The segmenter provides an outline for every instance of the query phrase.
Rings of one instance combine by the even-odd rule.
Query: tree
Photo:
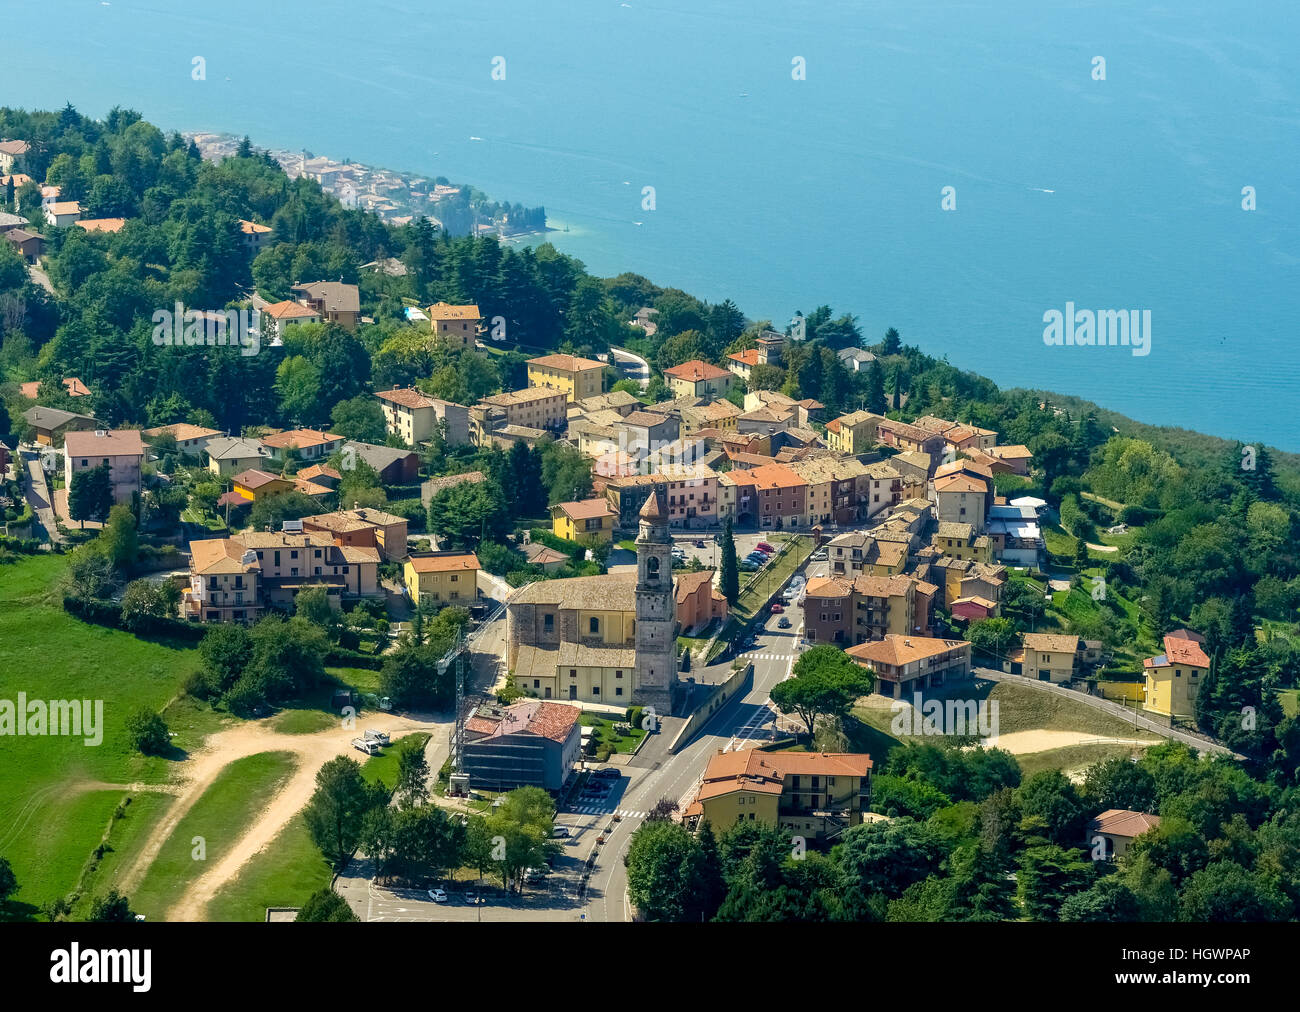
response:
[[[1000,662],[1017,645],[1018,637],[1014,625],[1009,618],[998,617],[974,621],[965,629],[964,637],[981,653]]]
[[[127,584],[121,602],[122,625],[129,631],[138,632],[148,628],[155,619],[175,618],[180,599],[180,592],[174,583],[169,580],[158,582],[146,579],[139,579]]]
[[[357,845],[366,813],[384,802],[382,787],[377,790],[362,778],[360,765],[349,757],[342,756],[325,763],[316,775],[316,789],[303,813],[313,840],[336,871],[345,867]]]
[[[1118,876],[1109,876],[1099,880],[1086,890],[1067,896],[1059,908],[1059,919],[1063,922],[1134,922],[1140,920],[1140,905],[1137,897]]]
[[[328,592],[324,584],[302,588],[294,598],[295,614],[315,626],[326,629],[333,629],[337,622],[337,617],[329,602]]]
[[[93,899],[88,913],[86,917],[86,922],[101,923],[128,923],[135,922],[136,915],[130,908],[128,898],[122,895],[115,889],[111,889],[108,893],[102,896],[97,896]]]
[[[111,507],[107,521],[98,537],[106,557],[114,567],[120,570],[126,570],[135,564],[139,551],[136,518],[130,507],[124,504],[118,504]]]
[[[1019,903],[1026,916],[1035,921],[1052,921],[1057,919],[1060,908],[1067,897],[1084,890],[1091,884],[1094,871],[1092,863],[1084,859],[1081,851],[1051,845],[1029,848],[1022,853],[1017,878]]]
[[[18,882],[11,865],[7,859],[0,857],[0,905],[4,904],[18,890]]]
[[[440,491],[431,500],[428,509],[428,527],[440,540],[455,548],[468,549],[481,540],[498,540],[504,536],[509,522],[500,490],[493,481],[475,483],[463,483]]]
[[[867,377],[866,410],[878,414],[884,414],[887,409],[885,396],[883,368],[879,359],[874,359],[869,365]]]
[[[439,708],[447,706],[454,698],[454,664],[442,671],[438,668],[444,651],[428,644],[410,643],[401,645],[386,656],[380,675],[381,692],[392,698],[395,705],[406,708]]]
[[[896,898],[912,885],[937,872],[949,850],[931,827],[903,816],[890,822],[863,823],[845,830],[830,854],[849,882],[848,894],[864,897],[877,893]]]
[[[394,794],[401,805],[424,805],[428,799],[428,782],[430,770],[425,753],[424,742],[416,738],[410,738],[404,743],[398,754],[398,777]]]
[[[337,402],[331,411],[331,431],[354,441],[378,444],[383,444],[387,434],[387,427],[382,408],[372,395],[359,394],[355,397]]]
[[[69,517],[80,522],[83,529],[85,520],[97,521],[106,517],[113,506],[112,484],[110,470],[107,464],[74,472],[68,490]]]
[[[1218,861],[1191,875],[1182,889],[1179,920],[1194,923],[1280,921],[1286,919],[1289,905],[1284,896],[1261,876],[1230,861]]]
[[[201,666],[199,671],[189,684],[190,693],[208,699],[220,697],[233,685],[252,661],[253,653],[252,641],[246,626],[234,623],[223,623],[210,626],[197,647]]]
[[[1043,770],[1026,780],[1017,791],[1023,822],[1034,820],[1033,831],[1041,829],[1048,841],[1067,848],[1082,838],[1091,809],[1079,796],[1074,784],[1059,770]]]
[[[170,734],[168,728],[161,715],[145,708],[140,708],[127,719],[125,727],[132,748],[146,755],[162,755],[170,749]]]
[[[883,341],[880,346],[880,355],[885,356],[899,355],[901,351],[901,341],[899,333],[895,328],[891,327],[886,331]]]
[[[734,606],[739,594],[739,580],[738,563],[732,526],[731,517],[725,518],[723,531],[718,541],[720,556],[720,591],[726,599],[729,606]]]
[[[63,583],[65,591],[69,596],[82,600],[94,600],[108,598],[117,586],[117,574],[97,543],[91,543],[77,547],[71,554]]]
[[[772,691],[772,699],[782,711],[798,713],[805,723],[809,734],[814,734],[817,718],[826,715],[836,715],[844,713],[855,699],[870,692],[875,680],[873,673],[857,664],[841,650],[829,644],[820,644],[800,656],[793,669],[793,677],[777,684]]]
[[[703,910],[702,897],[696,894],[705,862],[701,859],[699,842],[681,825],[672,821],[656,820],[644,822],[634,833],[625,858],[629,897],[642,918],[648,921],[665,922],[698,921]]]
[[[336,923],[343,922],[359,922],[358,918],[344,898],[329,888],[323,888],[313,893],[305,902],[294,919],[297,922]]]

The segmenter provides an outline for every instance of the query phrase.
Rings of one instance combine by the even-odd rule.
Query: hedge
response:
[[[120,604],[100,599],[84,599],[66,596],[62,599],[64,610],[86,622],[130,632],[136,635],[164,635],[197,643],[206,634],[206,626],[174,618],[152,618],[145,620],[138,630],[126,630],[123,624]]]

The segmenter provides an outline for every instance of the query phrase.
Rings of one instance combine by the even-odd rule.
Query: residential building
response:
[[[826,444],[831,449],[847,455],[859,455],[871,449],[877,442],[878,425],[885,420],[883,416],[863,410],[842,415],[826,424]]]
[[[439,608],[449,605],[467,608],[477,602],[479,597],[478,574],[481,567],[474,553],[434,552],[411,555],[404,564],[404,583],[407,596],[412,604],[430,604]]]
[[[683,812],[685,823],[692,829],[706,821],[719,833],[745,821],[774,827],[794,835],[823,842],[838,836],[844,829],[860,824],[870,805],[872,759],[865,754],[793,752],[771,753],[753,748],[727,752],[719,750],[708,763],[694,801]]]
[[[567,424],[567,394],[544,387],[531,387],[526,389],[489,396],[469,408],[469,423],[471,443],[484,447],[511,426],[543,433],[561,431]],[[512,433],[504,432],[508,439]]]
[[[558,571],[570,562],[569,556],[546,545],[539,542],[529,542],[520,547],[522,552],[530,565],[538,566],[545,573],[550,574]]]
[[[1021,662],[1021,674],[1026,677],[1060,684],[1074,678],[1080,643],[1078,636],[1041,633],[1024,633],[1023,638],[1023,658]]]
[[[975,535],[973,526],[969,523],[940,520],[932,543],[944,555],[958,559],[990,563],[994,562],[992,541],[988,535]]]
[[[317,313],[324,321],[335,323],[350,331],[355,330],[359,321],[360,309],[359,286],[339,282],[319,281],[294,285],[291,290],[298,302]]]
[[[297,594],[305,588],[324,586],[331,605],[339,608],[344,599],[383,596],[378,581],[379,554],[374,548],[357,548],[335,545],[328,536],[319,533],[247,532],[225,539],[209,539],[191,542],[190,586],[183,599],[182,614],[196,621],[252,621],[269,608],[292,610]]]
[[[873,670],[877,677],[876,692],[896,699],[924,689],[941,687],[948,682],[966,678],[971,670],[971,644],[967,641],[890,634],[878,641],[872,641],[849,647],[845,652],[858,663]]]
[[[230,476],[251,469],[259,469],[268,464],[272,458],[269,450],[256,441],[234,437],[214,437],[209,440],[205,451],[208,457],[208,469],[214,474],[220,477]]]
[[[771,434],[783,431],[797,423],[796,413],[792,410],[769,405],[765,405],[742,413],[736,417],[736,431],[743,434],[756,432]]]
[[[782,529],[801,525],[807,514],[806,501],[807,485],[804,479],[788,466],[774,463],[750,469],[748,475],[753,483],[754,504],[753,517],[760,528]]]
[[[0,140],[0,174],[8,175],[25,168],[27,156],[31,146],[26,141],[14,139]]]
[[[449,445],[464,445],[470,442],[468,407],[427,395],[414,388],[395,388],[375,393],[385,417],[387,432],[400,438],[409,446],[417,446],[430,439],[439,425],[443,425],[444,437]]]
[[[23,228],[13,228],[3,232],[3,236],[17,251],[27,264],[35,264],[44,253],[44,236]]]
[[[843,348],[837,354],[838,358],[845,367],[851,371],[857,372],[869,367],[872,362],[876,360],[875,355],[861,348]]]
[[[1135,810],[1109,809],[1102,812],[1089,822],[1084,848],[1091,852],[1099,842],[1105,844],[1103,857],[1107,860],[1116,861],[1125,855],[1133,840],[1144,833],[1159,827],[1161,820],[1160,816]]]
[[[747,381],[751,374],[754,367],[759,364],[759,350],[755,348],[728,355],[727,369]]]
[[[600,394],[575,401],[570,407],[570,413],[576,408],[583,416],[600,411],[611,410],[623,417],[641,408],[641,401],[627,390],[616,390],[608,393]]]
[[[324,460],[343,447],[345,436],[309,429],[293,429],[267,435],[261,438],[260,443],[270,454],[272,458],[278,461],[286,461],[292,456],[305,461]]]
[[[198,456],[205,452],[215,439],[223,439],[227,436],[223,431],[185,423],[174,424],[147,429],[140,432],[143,439],[151,443],[160,438],[168,435],[172,437],[178,450],[185,454]]]
[[[618,448],[634,454],[651,452],[667,445],[678,439],[680,432],[680,421],[676,417],[647,410],[633,411],[613,426],[620,435]]]
[[[682,436],[692,436],[704,429],[712,429],[725,432],[737,431],[738,418],[743,414],[742,410],[729,400],[719,399],[697,406],[681,408]]]
[[[606,367],[604,363],[571,355],[558,353],[527,360],[527,378],[529,387],[542,387],[564,391],[569,402],[578,401],[600,395],[603,390],[603,384]]]
[[[341,450],[345,467],[349,460],[359,460],[376,470],[383,485],[407,485],[415,482],[419,475],[419,454],[411,450],[349,440],[344,443]]]
[[[476,343],[482,319],[477,305],[453,305],[441,302],[426,308],[435,342],[443,343],[453,349],[473,348]]]
[[[76,223],[80,218],[82,211],[79,201],[51,201],[50,203],[43,205],[46,222],[53,227],[68,227]]]
[[[1177,630],[1163,637],[1164,653],[1144,660],[1145,687],[1143,707],[1148,711],[1173,720],[1194,718],[1196,697],[1209,671],[1210,661],[1203,648],[1204,637],[1185,628]]]
[[[975,533],[984,533],[990,496],[988,483],[965,473],[957,473],[935,478],[933,485],[937,519],[942,523],[946,521],[970,524]]]
[[[301,520],[303,531],[326,534],[339,546],[375,548],[385,560],[400,560],[408,555],[408,522],[406,518],[372,508],[342,509],[329,513],[305,517]]]
[[[250,256],[255,256],[270,243],[272,227],[243,219],[237,219],[241,232],[241,237],[244,247]]]
[[[938,459],[943,455],[946,445],[942,435],[915,425],[883,418],[877,422],[876,440],[884,445],[927,454],[933,459]]]
[[[805,636],[809,642],[851,645],[882,638],[889,634],[910,635],[922,633],[929,626],[929,614],[917,614],[916,590],[917,580],[901,575],[882,577],[860,575],[856,577],[815,577],[808,581],[804,601]]]
[[[140,492],[144,447],[138,430],[113,430],[96,429],[84,431],[66,431],[64,437],[64,478],[66,487],[71,489],[74,474],[105,465],[109,466],[114,503],[130,502],[132,495]]]
[[[1032,454],[1027,447],[1021,444],[1001,446],[990,446],[984,451],[989,455],[1008,465],[1012,473],[1023,476],[1028,475],[1032,461]]]
[[[725,398],[731,390],[734,375],[726,370],[700,360],[693,360],[663,371],[670,390],[676,396],[691,395],[696,396]]]
[[[508,706],[493,703],[479,704],[465,721],[461,771],[468,775],[470,789],[508,791],[523,787],[537,787],[553,792],[561,791],[581,757],[580,707],[539,700],[524,700]]]
[[[550,507],[555,536],[588,546],[611,543],[617,515],[605,498],[594,498],[589,500],[565,502]]]
[[[323,486],[332,490],[337,490],[342,477],[340,472],[326,465],[314,464],[297,471],[295,477],[313,484]]]
[[[285,334],[285,328],[291,325],[323,322],[320,313],[308,306],[289,300],[273,303],[269,303],[259,298],[255,298],[250,301],[259,313],[260,318],[266,320],[265,329],[273,339],[282,341]]]
[[[295,491],[311,497],[319,497],[330,493],[331,489],[296,476],[284,476],[252,468],[231,476],[232,490],[219,500],[220,505],[246,505],[274,495]]]
[[[725,621],[728,613],[728,605],[725,597],[714,585],[716,569],[703,569],[696,572],[685,572],[678,574],[675,580],[675,612],[678,625],[684,634],[701,631],[715,620]]]
[[[826,545],[830,575],[851,577],[859,575],[878,576],[899,575],[904,570],[915,539],[906,533],[900,536],[877,537],[878,532],[850,531],[832,538]]]
[[[22,413],[23,421],[34,430],[35,440],[38,444],[59,447],[66,434],[72,431],[94,430],[100,425],[93,416],[66,411],[59,409],[36,406]]]
[[[75,222],[77,226],[88,232],[115,233],[120,231],[125,225],[126,219],[118,217],[114,218],[88,219],[80,219]]]

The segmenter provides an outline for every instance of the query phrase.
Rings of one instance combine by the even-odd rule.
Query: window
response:
[[[458,582],[458,574],[450,574],[450,582]]]
[[[554,627],[554,614],[545,614],[543,617],[543,623],[544,631],[548,632],[552,632]]]
[[[535,688],[539,688],[540,686],[540,680],[538,679],[534,679],[533,682],[533,687]]]
[[[570,669],[569,674],[569,678],[576,678],[577,673],[575,669]]]
[[[589,631],[593,634],[598,634],[600,631],[599,618],[594,616],[589,619]]]
[[[598,696],[600,693],[600,687],[597,685],[593,685],[591,690],[593,696]]]
[[[622,679],[623,677],[623,672],[620,670],[616,670],[616,679]]]
[[[620,696],[623,695],[623,687],[616,687],[615,692],[616,696]]]

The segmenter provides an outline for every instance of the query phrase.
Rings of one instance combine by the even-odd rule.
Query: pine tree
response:
[[[720,590],[730,605],[734,605],[739,595],[739,574],[731,518],[725,520],[723,532],[719,539],[720,561]]]
[[[872,361],[868,369],[866,401],[866,410],[878,414],[884,414],[886,410],[886,402],[884,384],[884,371],[881,362],[877,359]]]

